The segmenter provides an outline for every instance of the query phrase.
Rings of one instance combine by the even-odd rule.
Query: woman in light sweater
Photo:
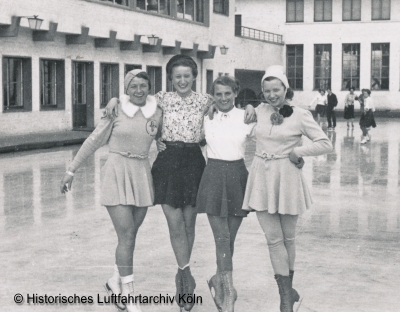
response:
[[[120,115],[114,118],[103,117],[98,124],[93,132],[83,144],[68,169],[61,182],[61,193],[71,190],[74,173],[97,149],[108,143],[109,147],[109,155],[106,163],[102,169],[101,202],[107,209],[112,221],[118,237],[118,245],[116,249],[116,264],[114,274],[106,283],[107,292],[118,294],[122,292],[123,296],[134,295],[133,255],[135,246],[136,235],[146,215],[148,206],[152,206],[154,201],[153,183],[148,155],[150,146],[156,135],[162,118],[162,111],[157,106],[156,99],[148,94],[151,87],[150,79],[146,72],[136,69],[126,75],[124,83],[125,94],[120,97]],[[141,311],[139,306],[133,302],[116,302],[117,308],[131,312]]]
[[[249,174],[243,206],[243,210],[256,211],[257,217],[266,237],[271,261],[279,291],[281,300],[280,307],[280,312],[292,312],[294,303],[299,300],[299,295],[292,287],[295,258],[295,232],[298,216],[311,207],[311,197],[302,171],[297,168],[295,164],[300,162],[303,156],[314,156],[328,153],[333,149],[330,141],[322,130],[314,120],[310,112],[295,106],[291,106],[287,101],[287,93],[291,90],[286,76],[282,66],[271,66],[267,70],[261,82],[264,95],[267,103],[263,103],[256,108],[257,118],[257,124],[254,129],[256,141],[256,152]],[[302,136],[308,137],[313,143],[302,145]]]

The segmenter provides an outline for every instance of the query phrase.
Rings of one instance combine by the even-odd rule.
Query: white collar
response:
[[[137,106],[130,102],[130,99],[128,95],[125,94],[120,96],[121,107],[125,114],[131,118],[136,114],[139,109],[141,110],[145,118],[147,119],[153,116],[156,110],[157,106],[157,102],[154,96],[150,95],[147,96],[146,103],[143,107]]]
[[[235,107],[233,107],[230,111],[226,112],[219,111],[221,112],[218,113],[222,115],[220,115],[220,120],[223,121],[221,120],[225,120],[231,117],[232,114],[235,109]]]

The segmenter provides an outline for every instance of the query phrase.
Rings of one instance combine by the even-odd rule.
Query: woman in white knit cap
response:
[[[290,105],[287,101],[293,94],[282,66],[270,66],[261,81],[264,96],[267,103],[262,103],[256,108],[257,118],[257,124],[254,129],[254,133],[256,140],[256,153],[249,174],[243,206],[243,210],[256,211],[257,217],[266,237],[271,261],[280,295],[280,312],[291,312],[295,302],[299,300],[299,295],[292,287],[295,258],[295,229],[299,214],[310,208],[311,204],[311,197],[303,173],[296,166],[301,160],[303,156],[315,156],[330,152],[332,148],[331,142],[315,121],[309,111]],[[311,144],[301,145],[302,136],[308,137],[312,142]]]
[[[116,251],[116,262],[114,274],[106,283],[106,288],[109,293],[120,294],[129,298],[134,295],[133,255],[135,246],[136,235],[146,215],[148,206],[152,206],[154,201],[153,183],[148,155],[151,144],[157,133],[162,117],[162,111],[157,106],[156,98],[148,94],[151,87],[150,79],[146,72],[137,69],[127,73],[124,83],[125,94],[120,97],[119,109],[123,112],[114,118],[103,117],[98,124],[93,132],[83,144],[68,169],[61,183],[61,192],[64,193],[70,190],[75,171],[99,148],[108,143],[109,147],[109,155],[106,163],[101,170],[102,177],[101,192],[101,204],[106,207],[111,218],[118,237],[118,245]],[[141,311],[139,305],[131,301],[116,302],[117,308],[131,312]]]

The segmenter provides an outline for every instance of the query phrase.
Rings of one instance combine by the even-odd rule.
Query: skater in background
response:
[[[280,312],[292,312],[294,303],[299,300],[299,294],[292,286],[294,273],[295,255],[295,232],[298,216],[311,207],[311,197],[302,171],[295,166],[300,163],[302,156],[316,156],[331,152],[332,144],[323,131],[314,120],[310,112],[288,103],[286,97],[291,91],[283,66],[272,66],[267,69],[261,83],[266,102],[256,108],[257,118],[257,124],[253,130],[256,138],[256,152],[249,174],[243,206],[243,210],[256,211],[257,217],[266,237],[271,261],[280,295]],[[301,144],[302,136],[308,137],[313,143],[305,145]]]
[[[319,89],[318,93],[319,92],[309,105],[309,108],[311,108],[316,102],[315,111],[317,115],[317,121],[319,125],[321,121],[321,117],[324,117],[326,112],[327,98],[327,97],[326,93],[324,89]]]
[[[345,98],[344,117],[347,121],[347,128],[349,129],[351,123],[351,128],[354,129],[354,124],[353,122],[355,117],[354,114],[354,103],[356,99],[356,95],[354,93],[355,89],[354,87],[350,87],[349,89],[349,93],[347,94]]]
[[[109,155],[107,161],[101,171],[102,175],[101,192],[101,204],[106,206],[118,237],[118,244],[115,255],[116,261],[114,275],[106,282],[106,289],[110,293],[134,296],[133,257],[137,233],[146,215],[148,206],[152,206],[154,201],[153,183],[148,155],[150,147],[157,133],[162,117],[162,111],[157,106],[156,98],[148,94],[151,87],[150,79],[146,72],[136,69],[127,73],[124,82],[125,94],[120,97],[119,108],[121,112],[118,117],[102,117],[92,134],[86,139],[68,169],[61,182],[61,192],[64,193],[70,190],[75,172],[97,149],[108,143],[109,147]],[[121,303],[115,303],[118,308],[130,312],[137,312],[141,311],[140,307],[131,301],[125,305]]]
[[[368,89],[363,89],[364,107],[364,111],[361,116],[359,124],[362,131],[362,135],[361,144],[364,144],[368,142],[371,138],[369,133],[370,127],[376,128],[376,125],[374,117],[375,107],[373,101],[371,97],[371,91]]]
[[[360,104],[360,113],[363,113],[364,111],[364,100],[363,93],[365,89],[362,89],[361,92],[362,93],[358,96],[356,96],[355,100],[357,100]]]
[[[326,113],[328,124],[328,131],[334,131],[336,126],[336,116],[335,109],[338,103],[337,97],[336,96],[329,87],[327,90],[327,100]]]

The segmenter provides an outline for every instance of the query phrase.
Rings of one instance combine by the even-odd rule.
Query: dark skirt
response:
[[[345,105],[344,112],[344,119],[353,119],[355,118],[354,113],[354,105],[349,105],[346,107]]]
[[[215,159],[209,159],[201,181],[197,198],[197,213],[207,213],[211,215],[223,217],[236,216],[245,217],[249,212],[242,210],[243,201],[245,192],[248,175],[243,159],[234,161],[227,161]]]
[[[317,104],[315,109],[316,113],[320,115],[320,117],[324,117],[325,115],[326,110],[326,106],[325,105]]]
[[[154,204],[166,204],[176,208],[183,208],[187,206],[196,206],[196,199],[199,185],[205,166],[205,161],[200,148],[198,144],[190,146],[184,145],[182,142],[182,146],[171,146],[167,145],[167,149],[158,154],[152,168],[152,172],[154,187]]]
[[[366,111],[368,112],[362,113],[359,124],[361,128],[367,128],[371,127],[375,128],[376,127],[376,123],[375,121],[373,112],[370,110]]]

